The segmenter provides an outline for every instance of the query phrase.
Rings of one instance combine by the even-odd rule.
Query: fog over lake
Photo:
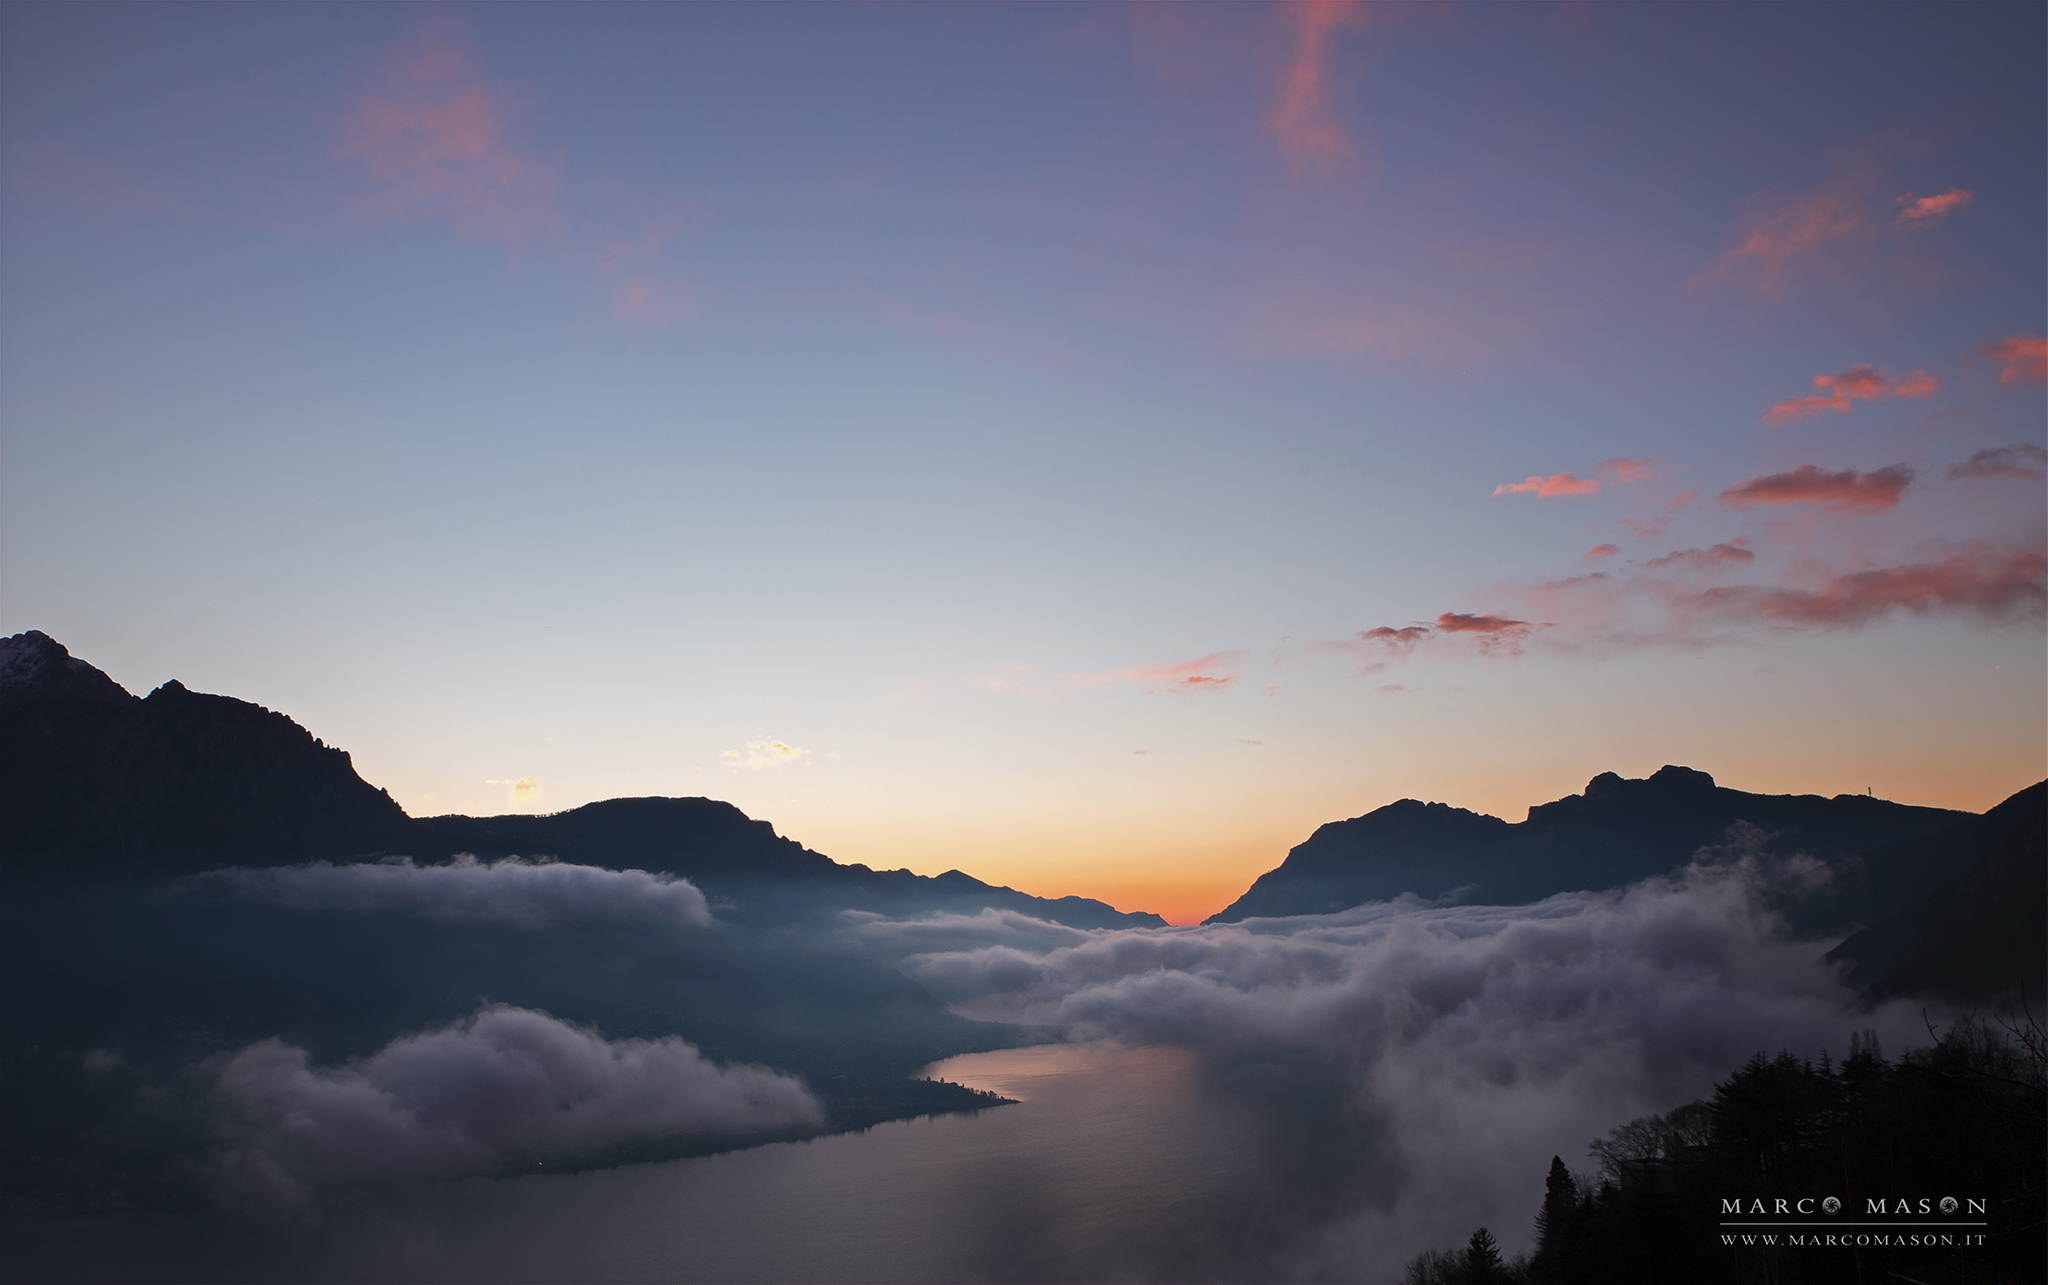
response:
[[[1860,1013],[1816,942],[1795,940],[1763,898],[1770,873],[1748,859],[1705,863],[1616,892],[1567,894],[1519,908],[1378,903],[1338,914],[1177,929],[1076,930],[998,911],[901,921],[848,915],[846,933],[975,1015],[1064,1028],[1076,1042],[951,1057],[926,1073],[1003,1094],[1018,1104],[691,1159],[556,1176],[371,1183],[298,1152],[314,1202],[287,1208],[252,1201],[210,1229],[154,1226],[128,1218],[26,1229],[12,1273],[59,1279],[769,1281],[1392,1280],[1419,1249],[1460,1242],[1483,1223],[1511,1250],[1527,1247],[1549,1157],[1584,1166],[1587,1142],[1633,1117],[1693,1100],[1755,1051],[1843,1052],[1851,1029],[1874,1028],[1899,1049],[1924,1032],[1918,1010],[1899,1003]],[[245,1119],[234,1143],[268,1155],[302,1125],[279,1117],[269,1142]]]

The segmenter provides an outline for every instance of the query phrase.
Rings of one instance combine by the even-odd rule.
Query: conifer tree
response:
[[[1465,1252],[1462,1279],[1465,1285],[1508,1285],[1511,1279],[1499,1252],[1497,1243],[1485,1226],[1473,1232]]]

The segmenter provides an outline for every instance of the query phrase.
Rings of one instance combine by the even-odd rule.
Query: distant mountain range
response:
[[[2048,782],[2024,789],[1984,815],[1904,805],[1865,796],[1761,795],[1719,787],[1705,772],[1669,765],[1644,780],[1599,775],[1579,794],[1532,808],[1522,824],[1412,798],[1321,828],[1209,923],[1332,912],[1407,895],[1426,901],[1518,904],[1569,891],[1607,889],[1673,871],[1695,859],[1756,857],[1777,880],[1772,902],[1796,930],[1815,937],[1861,928],[1827,955],[1870,1000],[1925,993],[1967,1003],[1993,1001],[2020,988],[2037,999],[2048,991]]]
[[[862,909],[891,914],[1009,909],[1081,928],[1164,926],[1163,918],[1080,897],[1042,898],[982,882],[955,869],[934,877],[841,864],[788,839],[727,803],[703,798],[614,799],[548,816],[410,818],[389,795],[359,778],[346,751],[326,746],[285,715],[231,697],[193,693],[174,680],[139,699],[48,636],[32,630],[0,641],[0,872],[47,881],[121,878],[160,882],[225,866],[264,866],[400,854],[433,861],[464,852],[487,858],[514,854],[686,876],[719,904],[725,917],[757,922],[826,909]]]
[[[1674,870],[1707,848],[1783,859],[1799,852],[1831,863],[1866,849],[1930,834],[1973,819],[1971,813],[1905,805],[1864,796],[1762,795],[1719,787],[1708,773],[1669,765],[1644,780],[1604,773],[1590,780],[1584,792],[1531,808],[1521,824],[1437,803],[1402,800],[1356,818],[1325,824],[1209,923],[1334,911],[1403,895],[1489,904],[1524,904],[1564,891],[1614,887]],[[1931,890],[1957,871],[1914,862],[1885,861],[1846,880],[1831,903],[1837,916],[1853,921],[1875,906],[1895,906]]]
[[[140,699],[42,633],[28,632],[0,641],[0,872],[55,886],[80,881],[162,883],[209,869],[404,855],[432,863],[464,852],[487,858],[516,855],[674,874],[695,882],[725,919],[760,927],[853,908],[898,916],[999,907],[1081,928],[1164,926],[1160,917],[1078,897],[1040,898],[951,871],[935,877],[833,862],[725,803],[705,798],[613,799],[551,815],[409,817],[389,795],[360,779],[345,751],[323,745],[286,716],[230,697],[193,693],[173,680]],[[1833,954],[1874,997],[1925,989],[1967,999],[2040,972],[2044,931],[2043,786],[2032,787],[1983,816],[1859,796],[1763,795],[1719,787],[1707,773],[1669,765],[1643,780],[1601,773],[1581,793],[1534,807],[1522,823],[1410,798],[1321,828],[1208,923],[1323,913],[1407,895],[1426,900],[1516,905],[1570,890],[1611,888],[1674,870],[1700,855],[1754,856],[1781,872],[1808,858],[1823,864],[1827,875],[1779,898],[1794,927],[1814,935],[1862,928]]]

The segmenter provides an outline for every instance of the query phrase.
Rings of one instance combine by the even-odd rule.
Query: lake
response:
[[[246,1229],[236,1235],[128,1218],[48,1225],[11,1235],[9,1279],[541,1282],[884,1282],[1232,1279],[1281,1274],[1295,1228],[1247,1175],[1259,1173],[1267,1144],[1255,1119],[1202,1093],[1192,1057],[1179,1050],[1098,1043],[1009,1050],[951,1058],[926,1072],[1020,1100],[979,1114],[890,1122],[866,1131],[717,1155],[570,1175],[452,1182],[408,1188],[402,1200],[336,1212],[301,1226]]]

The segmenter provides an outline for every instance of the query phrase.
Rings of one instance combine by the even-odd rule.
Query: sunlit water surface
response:
[[[1099,1044],[1050,1046],[962,1056],[927,1072],[1020,1100],[976,1114],[891,1122],[867,1131],[705,1157],[570,1175],[442,1183],[292,1228],[243,1228],[235,1234],[125,1220],[42,1228],[12,1246],[9,1279],[602,1282],[880,1282],[1237,1279],[1269,1273],[1273,1264],[1246,1256],[1242,1169],[1260,1150],[1253,1121],[1199,1092],[1191,1059],[1177,1050]]]

